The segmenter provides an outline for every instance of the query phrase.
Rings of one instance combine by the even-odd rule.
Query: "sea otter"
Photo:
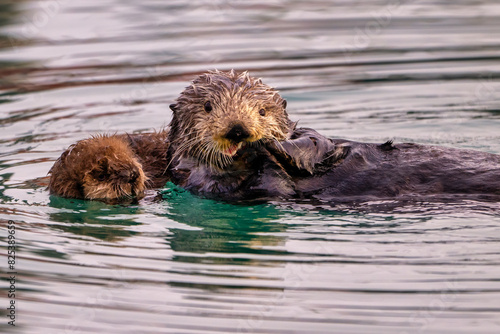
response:
[[[292,139],[271,150],[286,169],[291,178],[296,192],[295,197],[315,199],[325,202],[335,203],[359,201],[363,202],[379,199],[416,200],[438,200],[471,199],[493,201],[500,201],[500,155],[476,151],[407,143],[395,144],[391,141],[381,144],[355,142],[341,139],[330,139],[323,137],[311,129],[297,129]],[[286,162],[292,157],[297,161],[300,155],[305,154],[304,160],[311,162],[310,156],[307,152],[318,154],[314,159],[315,163],[305,172]]]
[[[292,183],[285,170],[267,148],[268,144],[286,141],[292,135],[295,125],[289,118],[286,109],[286,102],[275,89],[252,77],[248,73],[222,72],[215,71],[200,75],[180,94],[175,104],[170,105],[173,115],[170,125],[169,144],[170,161],[169,172],[174,183],[197,194],[207,197],[230,200],[251,199],[259,197],[292,196],[294,192]]]
[[[173,117],[168,129],[162,132],[162,137],[152,141],[152,134],[110,136],[119,139],[128,146],[128,158],[117,155],[117,160],[135,161],[143,167],[145,177],[138,179],[144,183],[143,188],[149,187],[145,179],[150,179],[151,186],[161,186],[162,182],[170,181],[201,196],[226,200],[285,198],[312,198],[331,202],[385,198],[419,198],[437,196],[470,196],[476,198],[500,199],[500,156],[481,152],[412,144],[370,144],[327,138],[311,129],[299,128],[288,118],[286,102],[275,89],[246,73],[212,71],[199,76],[185,89],[171,107]],[[52,179],[59,179],[61,166],[57,161],[51,171],[51,184],[49,188],[53,194],[72,197],[74,193],[64,193]],[[121,196],[140,195],[141,187],[121,187]],[[137,163],[121,164],[124,169],[137,169]],[[94,161],[93,151],[88,150],[89,160]],[[85,190],[85,179],[80,180]],[[96,197],[82,196],[91,199]]]
[[[168,149],[167,130],[163,130],[158,132],[146,134],[99,135],[80,141],[70,146],[57,160],[49,172],[50,176],[48,188],[50,193],[69,198],[100,200],[112,203],[142,198],[146,188],[159,188],[167,182],[165,170]]]

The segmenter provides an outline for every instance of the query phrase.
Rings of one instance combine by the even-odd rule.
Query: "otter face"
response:
[[[97,161],[93,162],[91,167],[85,174],[83,178],[83,193],[85,199],[98,199],[115,200],[131,198],[133,197],[140,198],[144,197],[145,183],[146,178],[140,165],[135,158],[131,158],[122,154],[114,154],[110,155],[109,148],[105,155]]]
[[[285,141],[289,135],[292,124],[288,117],[286,110],[286,102],[275,89],[262,83],[260,79],[250,77],[247,72],[237,74],[233,71],[229,72],[223,72],[215,71],[199,76],[183,91],[175,104],[170,106],[174,113],[171,125],[170,141],[177,157],[189,156],[209,165],[223,168],[231,163],[232,159],[241,148],[247,145],[267,141]]]
[[[51,177],[49,183],[49,190],[54,194],[65,197],[95,200],[104,200],[110,202],[116,202],[123,199],[140,198],[144,197],[147,179],[139,162],[126,142],[117,136],[97,136],[92,138],[80,141],[68,149],[56,162],[50,171]]]

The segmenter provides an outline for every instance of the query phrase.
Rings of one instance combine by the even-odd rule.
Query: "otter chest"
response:
[[[170,171],[173,182],[194,193],[205,197],[232,201],[237,200],[290,196],[295,193],[292,185],[286,174],[282,170],[281,166],[274,161],[268,159],[267,155],[261,154],[254,150],[247,150],[237,157],[231,165],[223,169],[216,169],[212,167],[201,164],[197,161],[188,157],[179,159],[177,163]]]

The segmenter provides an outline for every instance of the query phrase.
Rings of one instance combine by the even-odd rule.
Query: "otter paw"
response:
[[[289,140],[271,143],[269,149],[280,158],[281,161],[285,160],[290,165],[295,168],[312,174],[318,171],[319,166],[332,159],[337,159],[337,149],[332,140],[321,135],[313,129],[305,128],[298,128],[293,133]]]

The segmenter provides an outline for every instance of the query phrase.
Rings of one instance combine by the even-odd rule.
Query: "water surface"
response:
[[[170,185],[162,190],[164,201],[119,206],[50,197],[40,180],[67,146],[94,133],[147,131],[168,124],[171,116],[168,106],[194,76],[209,69],[247,70],[279,89],[288,102],[290,118],[329,136],[369,142],[406,141],[500,153],[500,4],[486,0],[445,2],[435,0],[273,1],[117,1],[24,1],[0,2],[0,236],[2,268],[1,331],[13,332],[7,325],[7,220],[15,221],[17,243],[17,332],[26,333],[500,333],[500,208],[494,203],[462,202],[459,206],[428,202],[399,207],[387,202],[348,207],[320,207],[310,204],[270,203],[255,205],[237,205],[200,199]]]

